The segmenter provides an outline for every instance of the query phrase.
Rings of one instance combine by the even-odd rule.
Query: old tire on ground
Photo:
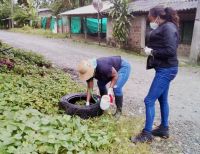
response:
[[[59,107],[62,109],[64,109],[66,114],[71,115],[76,115],[84,119],[86,119],[102,115],[103,113],[103,112],[100,107],[100,101],[98,101],[96,104],[95,102],[92,98],[90,102],[91,103],[90,106],[86,106],[76,105],[76,101],[81,100],[86,100],[86,94],[84,93],[75,93],[77,94],[73,94],[67,95],[62,97],[59,103]],[[99,96],[95,95],[96,98],[101,98]],[[99,100],[101,99],[97,99]]]

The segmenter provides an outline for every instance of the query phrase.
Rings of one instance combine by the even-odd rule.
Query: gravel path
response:
[[[0,31],[0,40],[18,48],[27,49],[41,54],[51,61],[57,66],[75,69],[78,62],[82,59],[97,57],[116,55],[120,55],[124,58],[131,62],[132,68],[131,76],[124,90],[125,95],[124,114],[136,116],[144,116],[144,106],[143,99],[147,93],[154,75],[154,70],[147,71],[145,68],[146,62],[146,58],[137,56],[131,54],[123,53],[116,49],[81,43],[77,43],[71,40],[51,39],[23,34],[7,32],[8,31]],[[169,101],[170,101],[170,113],[171,131],[172,137],[168,140],[155,139],[157,140],[152,146],[157,153],[176,153],[195,154],[200,153],[200,67],[188,67],[179,67],[179,74],[171,85]],[[159,109],[157,105],[157,121],[159,120]]]

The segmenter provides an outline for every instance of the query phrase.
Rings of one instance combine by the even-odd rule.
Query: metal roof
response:
[[[39,12],[52,11],[51,9],[47,8],[43,8],[36,10]]]
[[[140,12],[147,12],[152,8],[159,5],[163,5],[165,7],[171,7],[176,10],[179,11],[189,10],[197,8],[197,6],[198,0],[139,0],[137,1],[131,2],[129,5],[129,13]]]
[[[89,6],[85,6],[81,7],[71,10],[64,12],[58,15],[93,15],[97,14],[97,11],[94,9],[93,5],[87,5]],[[113,5],[112,3],[108,1],[104,1],[103,4],[103,9],[99,12],[104,13],[112,7]]]

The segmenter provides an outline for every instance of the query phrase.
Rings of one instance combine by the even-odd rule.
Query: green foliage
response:
[[[117,122],[107,114],[101,117],[87,120],[82,120],[78,117],[73,117],[66,115],[62,115],[58,110],[58,102],[63,95],[76,92],[83,91],[83,87],[72,81],[68,75],[61,71],[50,67],[50,63],[41,56],[30,52],[25,52],[18,49],[12,49],[4,53],[0,52],[0,59],[5,58],[12,59],[15,63],[15,68],[12,70],[8,70],[4,67],[0,67],[0,150],[0,154],[7,154],[11,153],[18,154],[43,154],[47,153],[52,154],[68,154],[111,153],[115,154],[120,153],[124,154],[129,153],[136,154],[140,153],[144,154],[148,154],[150,150],[148,144],[134,145],[130,143],[129,138],[132,134],[136,134],[141,128],[141,119],[131,118],[126,117]],[[9,47],[3,44],[0,48],[1,50]]]
[[[0,3],[0,23],[2,18],[3,19],[7,18],[11,16],[11,5],[10,0],[2,0]]]
[[[53,0],[50,6],[51,6],[52,9],[55,15],[56,15],[62,12],[72,9],[87,5],[92,3],[92,0]]]
[[[22,26],[25,24],[29,24],[30,16],[26,8],[22,8],[17,6],[15,10],[15,13],[13,19],[14,17],[14,19],[17,23],[17,25],[21,27]]]
[[[78,91],[81,89],[76,83],[71,80],[69,76],[60,71],[53,69],[49,69],[50,64],[43,60],[43,57],[37,55],[33,53],[25,52],[21,52],[18,50],[13,50],[7,55],[2,55],[1,58],[5,58],[14,59],[15,63],[15,66],[13,70],[8,70],[3,67],[0,68],[1,75],[0,76],[0,89],[1,93],[0,98],[1,102],[7,106],[13,107],[17,106],[21,108],[31,107],[37,109],[41,112],[51,114],[56,113],[59,100],[63,95]],[[12,92],[15,91],[15,93]]]
[[[0,107],[0,114],[2,115],[0,119],[1,124],[0,127],[0,145],[9,153],[21,154],[40,153],[71,153],[84,153],[88,152],[92,153],[92,151],[98,151],[99,149],[111,147],[111,144],[115,135],[113,131],[109,131],[109,128],[114,125],[114,122],[110,122],[110,127],[105,128],[99,129],[93,129],[97,127],[94,125],[90,125],[88,126],[86,122],[77,117],[73,118],[69,116],[65,115],[56,115],[52,116],[43,114],[37,110],[31,108],[23,110],[15,110],[10,108],[5,110],[5,108],[1,109]],[[105,120],[98,124],[99,127],[107,124]]]
[[[126,44],[129,34],[129,29],[131,24],[130,19],[131,16],[128,13],[128,1],[126,0],[114,0],[110,1],[114,4],[114,6],[109,13],[112,18],[114,22],[113,29],[113,36],[119,44]]]
[[[23,5],[28,6],[28,1],[26,0],[17,0],[17,1],[19,5]]]
[[[29,24],[29,21],[32,20],[37,20],[37,12],[35,6],[34,0],[21,0],[23,1],[19,1],[17,5],[16,3],[14,6],[14,13],[12,17],[17,23],[17,26],[23,26],[25,24]],[[11,18],[11,0],[2,0],[2,2],[0,2],[0,19],[3,19],[7,18]],[[2,25],[2,21],[0,20],[0,24]]]

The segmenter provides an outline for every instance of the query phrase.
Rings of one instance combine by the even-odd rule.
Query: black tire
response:
[[[67,95],[62,97],[59,103],[59,105],[60,109],[64,109],[66,114],[71,115],[76,115],[84,119],[93,118],[91,117],[101,116],[103,114],[103,110],[101,110],[100,105],[100,96],[96,95],[94,95],[94,97],[99,98],[97,103],[93,100],[95,99],[91,99],[90,103],[92,103],[88,106],[75,105],[76,101],[81,100],[86,100],[86,94],[84,93],[75,93],[77,94],[73,94]]]

